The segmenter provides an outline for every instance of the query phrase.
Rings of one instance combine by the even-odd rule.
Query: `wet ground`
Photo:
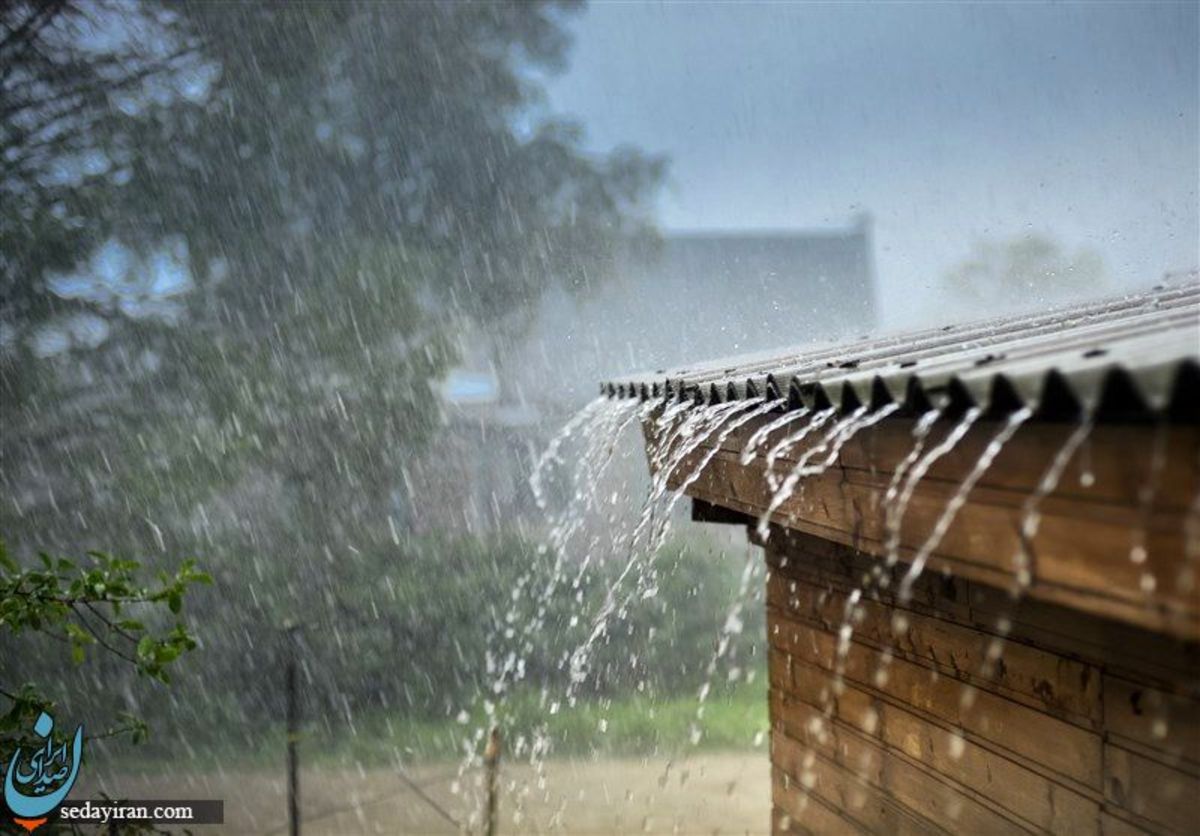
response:
[[[767,753],[762,752],[705,754],[674,762],[665,759],[561,760],[546,762],[543,783],[529,765],[503,765],[499,833],[538,833],[621,834],[640,833],[723,834],[766,833],[769,829],[770,778]],[[435,805],[461,821],[470,813],[462,795],[452,793],[458,764],[450,763],[417,767],[406,773],[429,800],[425,800],[391,769],[303,771],[300,777],[304,834],[395,833],[454,833],[457,829],[435,809]],[[149,799],[222,798],[225,802],[225,827],[196,827],[196,833],[214,832],[248,834],[287,833],[284,772],[230,771],[190,777],[185,786],[168,774],[119,777],[111,783],[124,796]],[[463,782],[469,792],[478,775],[468,775]]]

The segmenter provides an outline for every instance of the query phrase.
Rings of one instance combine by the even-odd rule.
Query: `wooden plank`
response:
[[[1149,553],[1145,563],[1136,566],[1130,559],[1131,538],[1140,518],[1133,512],[1066,506],[1048,501],[1042,505],[1042,521],[1032,545],[1033,582],[1027,594],[1189,638],[1200,639],[1200,612],[1195,595],[1178,581],[1191,569],[1183,556],[1182,517],[1159,514],[1149,517],[1146,531]],[[1015,557],[1021,549],[1017,532],[1021,521],[1020,503],[1011,495],[1005,499],[976,488],[955,519],[929,562],[929,571],[947,569],[968,578],[1004,587],[1013,584]],[[883,514],[879,507],[886,480],[864,485],[847,480],[840,470],[807,479],[803,490],[783,504],[772,517],[775,522],[879,555],[886,554]],[[741,466],[736,459],[719,453],[689,490],[691,496],[758,516],[770,503],[770,492],[760,472]],[[906,561],[922,543],[949,501],[949,487],[922,482],[914,493],[901,530],[901,558]],[[1153,578],[1153,586],[1143,586],[1143,577]]]
[[[836,759],[836,750],[823,747],[819,752],[779,731],[772,736],[772,757],[783,778],[779,790],[794,799],[791,808],[801,821],[805,821],[804,816],[814,806],[828,806],[853,823],[854,828],[863,832],[898,834],[946,834],[945,830],[912,811],[889,793],[880,789]]]
[[[1055,496],[1077,499],[1089,503],[1111,503],[1137,508],[1141,505],[1139,494],[1145,484],[1155,482],[1156,506],[1183,510],[1200,487],[1200,477],[1195,464],[1200,454],[1200,428],[1166,424],[1161,429],[1143,426],[1097,425],[1065,469]],[[1021,428],[980,481],[981,487],[1001,488],[1024,494],[1034,489],[1045,467],[1056,455],[1075,428],[1067,424],[1029,423]],[[913,419],[890,418],[853,436],[840,450],[836,466],[846,469],[890,474],[913,447]],[[926,479],[958,484],[974,464],[1000,425],[981,421],[947,454],[932,465]],[[724,440],[721,448],[739,455],[752,434],[770,419],[753,419]],[[760,448],[760,460],[774,443],[803,426],[804,418],[772,434]],[[780,457],[781,469],[819,441],[819,436]],[[926,450],[940,441],[952,426],[945,421],[930,434]],[[1161,470],[1155,478],[1152,466],[1154,444],[1163,444]],[[1164,433],[1161,443],[1154,436],[1160,430]],[[1129,450],[1141,450],[1145,454],[1129,455]]]
[[[790,655],[772,646],[768,646],[768,673],[769,683],[771,688],[787,689],[791,687],[791,678],[792,660]]]
[[[918,699],[861,677],[872,672],[869,665],[856,671],[852,661],[859,643],[880,653],[888,646],[894,601],[886,595],[864,604],[869,613],[858,626],[841,693],[832,688],[831,659],[848,592],[871,559],[857,557],[841,546],[794,533],[770,544],[767,600],[772,658],[784,660],[785,674],[774,678],[771,713],[775,727],[791,722],[790,733],[804,735],[793,717],[781,716],[783,701],[800,699],[818,716],[820,706],[829,706],[833,720],[994,803],[1036,828],[1059,832],[1176,832],[1200,786],[1200,669],[1194,664],[1197,648],[1126,626],[1029,600],[1015,603],[957,579],[947,583],[932,578],[918,594],[904,615],[920,631],[925,618],[944,623],[957,634],[928,633],[934,653],[922,653],[920,646],[896,651],[908,661],[943,672],[947,669],[939,660],[966,636],[987,637],[1001,615],[1012,619],[1014,633],[1024,638],[1005,647],[1005,659],[1019,643],[1037,670],[1061,660],[1071,672],[1063,681],[1077,708],[1069,717],[1105,735],[1110,743],[1101,749],[1102,782],[1098,788],[1063,779],[1060,768],[1048,771],[1033,752],[1021,753],[969,731],[957,735],[952,714],[931,711]],[[1012,736],[1027,734],[1059,742],[1061,736],[1017,723],[1010,725]],[[1012,697],[1012,689],[987,681],[981,687]],[[948,602],[938,598],[939,587],[950,593]],[[809,627],[809,634],[796,632],[796,625]],[[899,667],[892,663],[889,681]]]
[[[864,616],[852,626],[858,640],[881,650],[887,648],[906,658],[928,661],[944,674],[997,691],[1072,722],[1098,726],[1101,713],[1099,672],[1091,666],[1016,642],[1005,642],[992,633],[908,610],[900,610],[865,597],[857,604]],[[822,590],[801,583],[792,588],[784,575],[776,575],[768,580],[768,603],[793,615],[835,633],[844,622],[849,596],[838,590]],[[996,641],[1003,654],[992,662],[988,658]],[[990,677],[982,674],[986,668],[992,670]],[[902,623],[894,617],[901,613]]]
[[[1132,509],[1099,508],[1049,499],[1040,505],[1041,523],[1031,548],[1035,578],[1084,590],[1096,590],[1140,604],[1172,605],[1184,609],[1195,604],[1190,593],[1177,589],[1176,580],[1185,565],[1182,515],[1155,514],[1146,519],[1147,557],[1143,564],[1132,563],[1130,556],[1135,532],[1141,529],[1141,517]],[[860,481],[848,479],[839,470],[806,479],[796,494],[781,506],[772,519],[785,526],[798,520],[846,532],[854,532],[867,543],[876,543],[880,554],[887,537],[880,500],[888,482],[880,477]],[[1019,535],[1024,497],[977,487],[947,530],[937,550],[939,554],[1011,575],[1021,547]],[[922,546],[957,486],[921,481],[914,492],[902,521],[900,545],[912,551]],[[698,485],[723,480],[733,488],[735,497],[765,512],[771,500],[770,489],[762,475],[720,455],[710,463]],[[1150,595],[1141,588],[1142,574],[1154,575],[1157,585]]]
[[[1197,812],[1197,801],[1200,797],[1200,779],[1115,745],[1106,743],[1104,751],[1105,765],[1105,794],[1111,803],[1177,833],[1195,833],[1200,821],[1200,816]]]
[[[1010,758],[901,707],[877,698],[859,688],[847,687],[832,700],[835,718],[928,769],[935,771],[1037,827],[1055,832],[1098,832],[1099,803],[1052,780]],[[789,693],[818,710],[822,704],[821,686],[808,677],[797,677],[797,686]]]
[[[1104,726],[1111,736],[1119,736],[1122,746],[1134,748],[1146,756],[1200,776],[1200,702],[1191,696],[1168,692],[1117,676],[1106,674],[1103,681]]]
[[[807,583],[822,590],[827,589],[845,594],[861,588],[869,598],[894,606],[896,601],[895,591],[906,568],[902,564],[890,569],[873,556],[856,552],[836,543],[801,532],[777,529],[766,550],[766,560],[774,575],[778,575],[790,582]],[[963,624],[977,626],[971,611],[970,582],[963,577],[927,571],[913,584],[910,598],[903,609],[940,618],[954,619]],[[876,575],[889,578],[887,588],[882,586]]]
[[[1165,832],[1151,823],[1145,822],[1134,822],[1127,817],[1120,816],[1106,810],[1101,812],[1100,819],[1102,836],[1144,836],[1148,833],[1152,834]]]
[[[845,677],[848,682],[911,707],[989,743],[994,748],[1027,758],[1087,787],[1101,789],[1100,736],[994,693],[940,675],[937,671],[899,657],[882,666],[882,653],[853,641],[845,659]],[[772,607],[768,612],[768,638],[775,647],[793,656],[796,665],[801,659],[826,671],[832,671],[837,638],[831,633],[791,619]]]
[[[898,758],[1032,829],[1054,832],[1178,832],[1200,787],[1198,671],[1195,645],[1181,644],[1131,627],[1034,601],[1015,602],[974,583],[930,577],[916,588],[913,602],[901,610],[908,622],[885,683],[874,682],[873,673],[890,641],[894,598],[888,594],[864,601],[864,619],[857,627],[840,693],[833,688],[832,659],[847,595],[872,562],[842,546],[802,535],[792,534],[769,543],[767,591],[772,725],[800,739],[813,733],[789,704],[799,700],[815,718],[826,705],[832,713],[826,735],[851,731]],[[978,710],[990,699],[1011,702],[1021,690],[1024,710],[1057,715],[1086,731],[1085,747],[1101,772],[1099,783],[1053,759],[1077,743],[1055,729],[1013,718],[999,729],[963,722],[959,733],[958,704],[937,688],[961,689],[964,679],[978,686],[971,709]],[[1010,618],[1018,640],[1008,642],[1002,657],[1014,671],[998,681],[981,681],[959,672],[974,664],[1000,617]],[[1061,663],[1064,674],[1053,698],[1037,703],[1037,675],[1046,679]],[[876,658],[855,662],[860,650],[870,651]],[[905,672],[902,663],[914,664],[918,670]]]
[[[788,772],[794,766],[803,769],[807,759],[813,771],[822,758],[808,759],[810,749],[833,760],[844,769],[880,792],[876,797],[879,807],[890,811],[895,819],[912,817],[915,823],[927,823],[949,832],[990,833],[1014,830],[1032,832],[1030,828],[943,781],[939,777],[908,760],[898,757],[876,742],[850,731],[836,723],[826,723],[820,731],[814,731],[812,719],[821,717],[818,710],[801,702],[787,702],[781,712],[795,715],[792,725],[775,736],[780,739],[772,752],[779,752],[777,763]],[[897,832],[897,821],[868,824],[874,832]],[[862,810],[877,810],[877,805],[864,803],[854,814],[860,815]],[[804,737],[803,741],[794,740],[790,736],[794,731]],[[815,785],[815,777],[808,780]]]
[[[772,772],[772,790],[774,802],[772,828],[772,833],[809,833],[824,836],[838,836],[864,834],[871,832],[844,816],[815,794],[800,792],[794,780],[780,769],[774,768]]]
[[[1133,625],[1065,608],[1059,605],[1026,597],[1016,601],[1007,593],[984,584],[970,583],[967,587],[971,617],[975,623],[986,626],[993,625],[1003,617],[1011,626],[1011,636],[1023,642],[1086,661],[1093,666],[1103,666],[1105,671],[1134,680],[1155,683],[1169,691],[1187,687],[1194,692],[1197,686],[1196,671],[1200,671],[1200,645],[1157,634]]]

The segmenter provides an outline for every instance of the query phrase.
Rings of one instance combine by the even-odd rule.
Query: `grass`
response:
[[[693,694],[652,698],[636,695],[563,704],[554,710],[552,697],[523,691],[496,707],[508,754],[526,757],[541,725],[552,756],[621,757],[672,755],[686,751],[749,750],[761,744],[768,727],[766,677],[759,675],[753,682],[715,689],[703,704]],[[468,751],[481,752],[480,730],[489,726],[485,707],[481,704],[468,716],[431,719],[390,716],[385,711],[306,725],[299,745],[304,768],[365,767],[461,759]],[[285,747],[285,731],[280,723],[246,740],[207,743],[198,741],[187,747],[189,768],[196,771],[231,768],[269,768],[281,764]],[[110,762],[127,772],[154,771],[163,755],[146,749],[132,749]]]
[[[525,692],[497,707],[497,715],[509,750],[527,751],[544,723],[544,735],[551,745],[551,755],[633,756],[679,752],[688,749],[715,750],[746,750],[760,744],[768,726],[765,677],[760,677],[753,683],[714,691],[702,705],[695,695],[651,699],[637,695],[609,700],[579,701],[575,706],[555,705],[552,699]],[[467,748],[480,749],[474,742],[475,733],[489,725],[486,712],[482,705],[466,717],[441,720],[398,720],[377,716],[356,723],[352,734],[336,736],[324,734],[313,738],[312,747],[324,752],[324,757],[361,763],[446,759],[462,756]]]

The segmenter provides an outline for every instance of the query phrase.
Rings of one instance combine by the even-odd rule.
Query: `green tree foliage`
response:
[[[211,578],[187,560],[171,575],[162,572],[154,582],[147,582],[139,562],[92,551],[81,565],[66,558],[40,554],[38,568],[21,568],[0,541],[0,627],[6,647],[18,636],[36,635],[43,641],[24,641],[25,649],[61,648],[61,652],[47,656],[40,652],[37,668],[48,670],[56,664],[82,666],[92,653],[126,664],[136,675],[170,684],[170,669],[183,653],[196,649],[198,641],[182,619],[183,602],[190,586],[211,583]],[[30,741],[29,732],[40,711],[54,711],[54,700],[32,682],[16,687],[9,678],[16,675],[19,659],[9,658],[0,692],[11,703],[0,719],[0,762],[7,763],[17,747]],[[142,719],[128,712],[119,712],[96,737],[130,736],[135,743],[145,739],[148,729]]]
[[[5,247],[25,260],[3,262],[5,303],[0,314],[0,408],[7,427],[5,489],[28,496],[7,524],[45,528],[67,549],[102,521],[119,532],[158,530],[171,540],[201,498],[217,498],[251,482],[282,485],[312,512],[290,519],[322,534],[309,548],[320,551],[372,502],[383,502],[396,488],[397,463],[423,444],[438,419],[428,384],[453,358],[451,331],[465,319],[486,320],[492,328],[529,309],[543,289],[556,282],[579,287],[602,274],[617,247],[649,231],[643,212],[663,164],[626,148],[601,159],[583,152],[579,127],[544,116],[537,77],[564,65],[568,41],[561,22],[573,4],[157,3],[146,0],[134,6],[76,2],[6,7],[4,18],[17,68],[0,88],[13,99],[29,79],[44,101],[66,93],[60,77],[77,64],[101,67],[58,133],[72,137],[72,161],[54,156],[11,177],[3,207]],[[152,273],[158,264],[189,290],[170,304],[110,275],[121,254],[130,273]],[[81,349],[44,360],[29,351],[58,322],[57,339]],[[88,322],[65,315],[76,307],[100,316],[110,336],[86,351]],[[4,153],[22,158],[26,133],[6,125]],[[78,234],[68,242],[44,237],[34,215]],[[75,174],[66,187],[45,189],[46,171],[58,164]],[[90,484],[55,473],[66,459]],[[108,242],[104,264],[86,261],[100,241]],[[146,41],[160,45],[143,57],[133,45]],[[76,202],[87,189],[97,190],[94,203]],[[385,525],[389,515],[377,512],[368,524]],[[25,55],[51,55],[49,66]]]
[[[451,630],[447,613],[478,614],[481,600],[451,587],[464,610],[438,606],[447,559],[469,574],[505,573],[527,550],[422,542],[403,530],[404,465],[436,433],[441,417],[429,385],[455,360],[455,331],[484,321],[492,331],[518,326],[548,286],[582,289],[603,278],[619,248],[652,235],[646,208],[663,175],[663,162],[629,148],[598,156],[584,151],[581,127],[546,113],[539,80],[565,66],[569,41],[563,24],[575,3],[240,3],[54,0],[0,7],[0,420],[6,429],[0,441],[0,529],[15,539],[74,554],[93,546],[142,555],[203,554],[214,576],[206,675],[188,683],[233,715],[275,716],[271,689],[215,693],[214,681],[254,682],[273,661],[278,627],[288,619],[308,623],[316,697],[327,702],[394,698],[394,644],[427,639],[440,655],[427,679],[460,695],[472,673],[449,672],[457,657],[404,606]],[[398,597],[381,616],[379,589],[390,581]],[[461,655],[480,650],[469,635]],[[14,651],[0,650],[6,671]]]
[[[1013,307],[1028,304],[1032,298],[1046,303],[1094,293],[1110,282],[1101,260],[1094,251],[1084,248],[1072,253],[1051,238],[1038,235],[1026,235],[1002,242],[979,242],[974,246],[970,257],[950,271],[944,278],[944,285],[958,297],[986,309]]]
[[[178,33],[157,22],[154,7],[125,7],[130,14],[121,27],[113,26],[120,7],[106,0],[86,4],[55,0],[35,3],[10,2],[0,9],[0,319],[3,326],[27,336],[28,327],[81,306],[52,292],[47,279],[52,271],[68,271],[111,232],[115,216],[105,210],[129,175],[128,165],[138,151],[128,130],[134,122],[130,109],[156,113],[163,108],[164,91],[178,93],[182,74],[189,65],[192,45],[178,40]]]
[[[170,726],[191,744],[222,743],[244,746],[248,735],[269,738],[277,730],[285,709],[281,674],[288,647],[283,628],[294,615],[295,595],[311,604],[297,631],[305,718],[308,723],[346,729],[356,718],[403,717],[428,721],[449,720],[477,705],[479,695],[507,703],[561,699],[569,680],[569,656],[591,631],[593,611],[579,601],[596,602],[621,568],[600,562],[583,575],[580,601],[572,594],[535,600],[554,574],[554,555],[511,533],[484,537],[440,535],[359,548],[359,554],[338,561],[319,598],[305,597],[285,567],[269,564],[258,611],[245,604],[221,609],[221,630],[239,640],[218,639],[220,652],[205,653],[203,671],[181,671],[179,681],[191,698],[170,710]],[[735,605],[743,564],[702,546],[674,541],[659,555],[662,571],[656,595],[611,621],[609,630],[594,648],[592,676],[578,696],[587,701],[637,694],[648,700],[678,695],[694,698],[706,681],[716,691],[762,667],[763,608]],[[521,653],[521,673],[502,696],[491,691],[497,674],[487,664],[502,665],[509,652]],[[523,577],[525,594],[516,609],[545,608],[539,629],[526,631],[533,620],[506,621],[513,608],[512,592]],[[211,598],[236,601],[237,592],[218,577]],[[180,742],[157,734],[152,747],[161,742],[168,750]],[[289,590],[287,595],[268,594],[274,584]],[[516,635],[505,640],[505,628],[513,626]],[[230,689],[230,682],[248,683],[248,687]]]

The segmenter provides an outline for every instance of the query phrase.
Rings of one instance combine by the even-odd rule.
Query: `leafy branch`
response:
[[[186,593],[194,584],[211,584],[211,576],[197,569],[194,561],[187,560],[172,574],[160,571],[155,582],[149,584],[140,577],[141,563],[98,552],[88,552],[85,565],[41,553],[38,568],[22,568],[9,554],[0,541],[0,627],[16,635],[32,631],[68,644],[73,662],[81,664],[97,649],[133,665],[138,673],[169,684],[169,667],[184,653],[197,648],[197,640],[180,618]],[[0,717],[0,738],[23,729],[29,719],[53,705],[28,684],[13,692],[0,687],[0,694],[12,703],[8,712]],[[131,715],[122,715],[119,723],[98,737],[129,734],[136,743],[146,738],[146,724]],[[151,626],[133,615],[140,615],[163,626]],[[174,625],[162,625],[164,618],[174,617]]]

